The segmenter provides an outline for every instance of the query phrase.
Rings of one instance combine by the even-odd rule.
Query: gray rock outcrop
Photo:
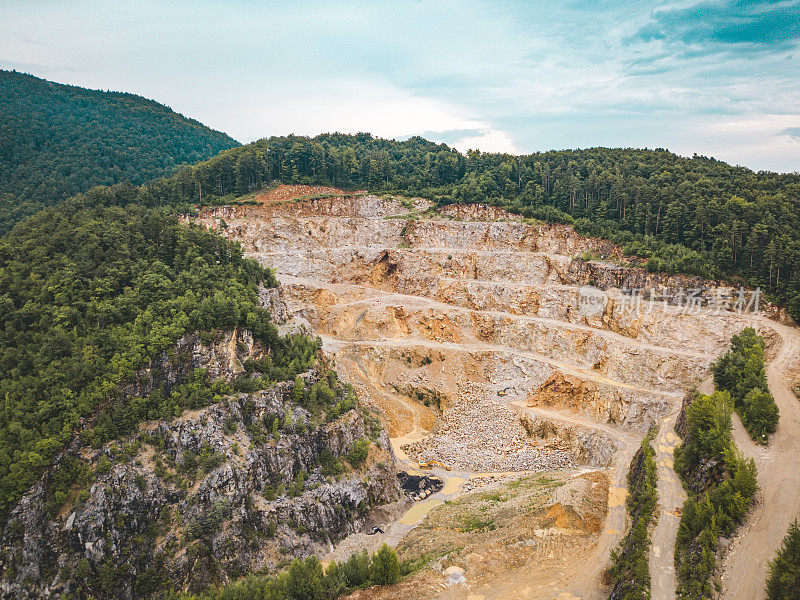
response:
[[[137,434],[92,450],[74,445],[15,506],[0,536],[0,599],[20,599],[73,597],[142,598],[167,587],[198,590],[245,574],[276,569],[294,557],[325,553],[340,539],[363,528],[371,508],[400,498],[395,461],[387,436],[359,406],[329,420],[292,402],[292,383],[284,382],[253,393],[235,394],[199,410],[186,411],[179,418],[143,423]],[[190,369],[202,366],[217,376],[229,377],[241,368],[239,353],[253,354],[252,340],[228,333],[209,348],[192,335],[180,341],[172,355],[184,359],[155,361],[126,392],[135,396],[160,386],[179,384]],[[54,478],[66,457],[82,461],[93,473],[90,485],[74,485],[65,503],[55,507],[51,497]],[[355,448],[362,450],[357,469],[347,462]],[[312,371],[303,376],[310,386],[319,375]]]

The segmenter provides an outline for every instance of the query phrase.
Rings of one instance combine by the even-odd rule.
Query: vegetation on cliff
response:
[[[703,600],[715,597],[716,579],[716,558],[720,536],[730,537],[747,513],[757,490],[756,469],[753,459],[745,460],[737,451],[731,433],[731,398],[725,391],[707,395],[695,394],[685,411],[686,431],[682,444],[675,452],[675,470],[680,476],[689,495],[684,505],[677,536],[675,559],[678,582],[677,598],[687,600]]]
[[[195,163],[238,144],[230,137],[174,112],[165,106],[133,94],[99,91],[55,83],[13,71],[0,71],[0,105],[3,109],[0,124],[0,234],[6,232],[14,223],[44,207],[52,205],[96,185],[109,185],[126,181],[136,185],[169,174],[179,165]]]
[[[770,436],[776,431],[779,420],[779,410],[773,396],[769,391],[766,374],[764,352],[765,343],[752,327],[747,327],[740,333],[732,337],[730,350],[713,364],[714,380],[716,388],[729,392],[734,401],[734,407],[752,439],[761,444],[767,444]]]
[[[312,365],[319,347],[316,341],[301,336],[281,337],[258,301],[259,285],[275,286],[274,275],[254,261],[243,258],[240,248],[199,227],[180,224],[174,215],[132,204],[114,207],[114,192],[101,188],[59,207],[48,209],[27,220],[0,241],[0,397],[4,400],[0,414],[0,516],[4,516],[19,496],[30,487],[57,454],[78,435],[81,443],[97,446],[129,431],[142,419],[173,417],[185,408],[196,408],[212,401],[218,392],[202,373],[174,390],[157,391],[144,398],[128,399],[120,388],[133,380],[136,373],[188,332],[246,328],[266,350],[266,357],[257,367],[265,380],[292,379]]]
[[[612,563],[610,574],[613,585],[610,600],[645,600],[650,598],[650,588],[649,557],[650,539],[649,528],[653,520],[657,502],[657,469],[654,451],[651,444],[656,432],[656,428],[651,428],[631,461],[628,477],[628,494],[626,505],[631,525],[618,550],[612,550]]]

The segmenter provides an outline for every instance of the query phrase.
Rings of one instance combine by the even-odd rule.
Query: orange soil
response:
[[[355,192],[348,192],[334,187],[303,185],[283,185],[283,184],[272,190],[256,194],[253,199],[259,203],[266,204],[313,196],[328,195],[334,195],[339,196],[366,193],[365,191]]]

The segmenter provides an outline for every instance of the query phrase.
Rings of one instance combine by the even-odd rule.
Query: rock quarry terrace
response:
[[[653,597],[674,595],[672,551],[683,493],[671,459],[676,440],[671,428],[686,391],[707,379],[710,363],[727,348],[731,336],[752,325],[773,344],[790,329],[762,316],[731,311],[680,311],[666,303],[644,301],[643,308],[628,301],[624,288],[675,289],[704,284],[692,277],[653,275],[631,265],[619,248],[606,241],[581,237],[571,227],[530,221],[488,205],[452,205],[437,209],[428,201],[282,185],[280,192],[255,196],[256,202],[204,209],[195,220],[242,244],[245,254],[276,270],[283,289],[279,309],[291,323],[323,338],[323,351],[334,360],[340,376],[355,387],[362,399],[379,409],[401,467],[417,473],[420,461],[435,460],[447,467],[432,470],[445,481],[444,489],[426,500],[412,523],[394,524],[382,538],[397,546],[429,510],[468,491],[494,485],[525,473],[556,473],[573,478],[589,472],[603,480],[602,528],[586,528],[589,544],[565,561],[558,578],[548,580],[548,563],[568,555],[550,552],[541,556],[540,576],[507,572],[495,580],[516,585],[494,585],[492,594],[475,597],[514,597],[522,588],[531,597],[603,598],[601,576],[625,529],[626,474],[630,458],[650,425],[660,427],[659,472],[662,515],[651,558],[651,574],[660,581]],[[608,299],[603,309],[589,315],[579,306],[581,287],[598,286]],[[575,569],[575,556],[589,560],[590,568]]]

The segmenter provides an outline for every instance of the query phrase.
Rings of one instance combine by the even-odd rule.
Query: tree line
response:
[[[213,588],[198,596],[185,593],[167,595],[168,600],[332,600],[356,590],[376,585],[389,585],[397,583],[403,575],[409,574],[414,567],[414,563],[401,563],[393,549],[384,543],[372,556],[365,550],[350,556],[347,561],[340,563],[333,561],[324,569],[318,558],[312,556],[303,560],[295,559],[286,571],[270,576],[251,575],[237,582],[218,588]]]
[[[728,391],[733,400],[735,409],[752,439],[758,443],[766,445],[771,435],[776,431],[779,420],[779,409],[768,387],[765,365],[764,350],[764,341],[752,327],[747,327],[740,333],[732,337],[730,350],[712,365],[715,385],[718,389]]]
[[[708,277],[735,276],[763,289],[800,317],[800,175],[753,171],[702,156],[682,157],[662,149],[598,148],[541,152],[522,156],[472,151],[466,153],[417,137],[399,141],[376,138],[368,134],[271,137],[243,146],[154,102],[129,94],[100,92],[55,84],[16,72],[0,71],[0,99],[9,109],[0,128],[0,233],[35,210],[58,202],[93,185],[138,184],[175,172],[167,178],[149,185],[141,200],[147,205],[213,203],[242,196],[278,182],[327,185],[375,192],[425,196],[441,202],[487,202],[536,218],[573,223],[581,232],[613,239],[655,271],[684,272]],[[192,166],[179,167],[217,154]]]
[[[720,537],[730,537],[743,520],[751,506],[758,487],[756,467],[752,459],[746,460],[737,451],[731,432],[732,401],[727,391],[717,391],[710,395],[694,394],[685,412],[685,433],[682,444],[675,451],[675,470],[681,478],[689,496],[684,505],[678,530],[674,556],[677,576],[677,598],[684,600],[709,600],[715,597],[720,585],[717,575],[717,553]]]
[[[800,597],[800,526],[796,519],[791,525],[775,557],[769,564],[769,574],[767,582],[767,600],[794,600]]]
[[[608,600],[649,600],[651,585],[649,562],[650,544],[650,527],[654,520],[657,503],[657,469],[652,441],[658,431],[653,425],[643,440],[632,460],[628,474],[628,496],[626,500],[626,506],[630,520],[630,526],[618,549],[612,551],[612,565],[609,572],[612,583],[612,590]]]
[[[466,153],[417,137],[399,141],[376,138],[368,134],[270,137],[244,146],[157,103],[131,94],[103,92],[56,84],[13,71],[0,71],[0,101],[6,109],[0,128],[0,235],[23,217],[96,185],[141,184],[166,175],[167,179],[147,185],[146,205],[219,202],[221,198],[236,198],[279,182],[322,185],[428,197],[441,202],[488,202],[537,218],[573,223],[581,232],[613,239],[655,271],[684,272],[710,277],[736,276],[762,289],[800,315],[800,174],[756,172],[702,156],[682,157],[661,149],[601,148],[541,152],[520,156],[472,151]]]

